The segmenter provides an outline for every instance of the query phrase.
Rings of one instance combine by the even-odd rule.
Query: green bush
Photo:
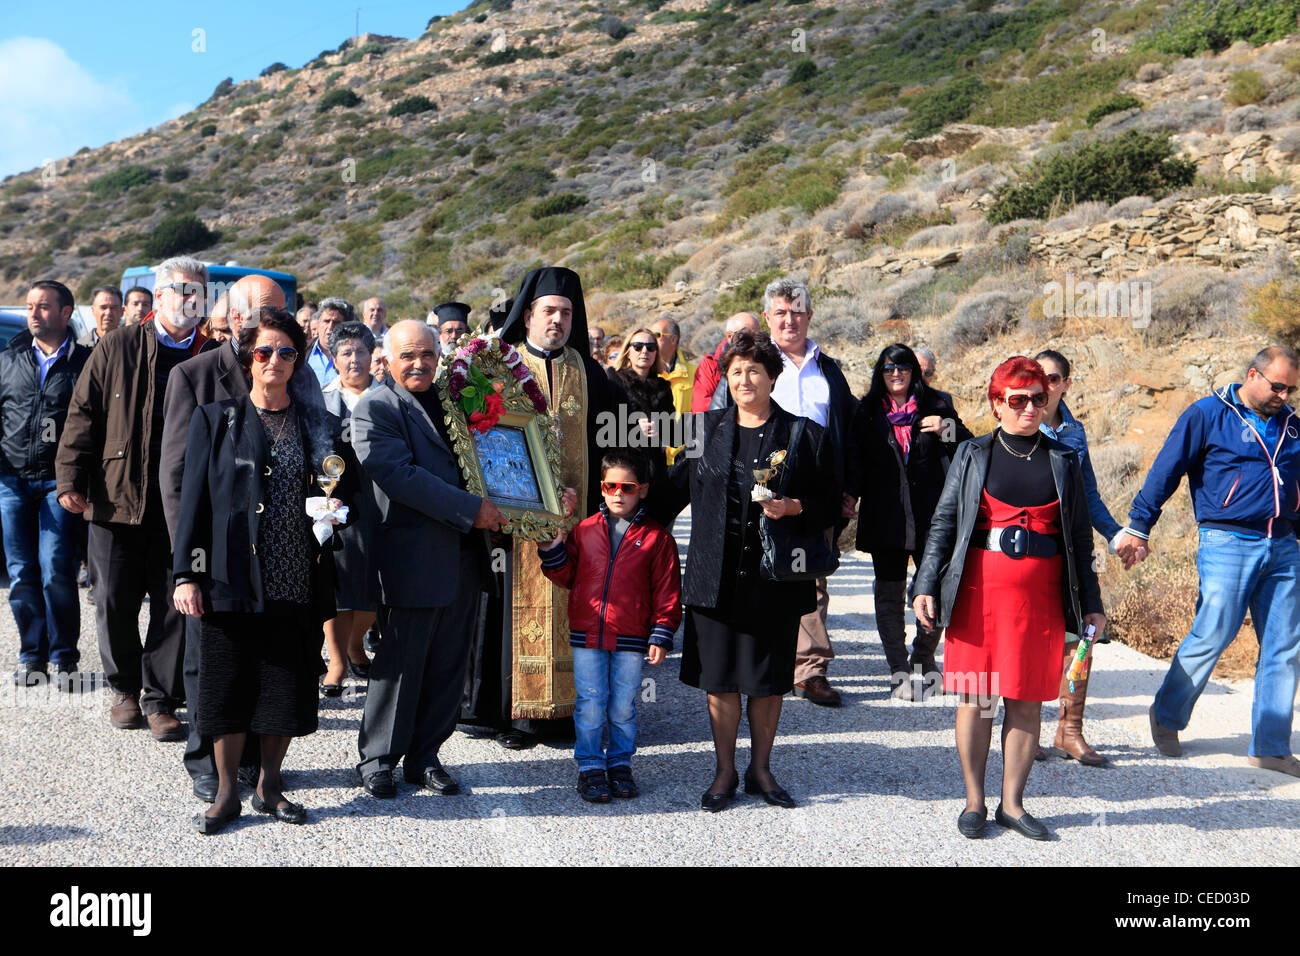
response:
[[[156,176],[156,172],[146,167],[135,165],[128,165],[91,181],[88,188],[96,196],[108,198],[124,194],[134,187],[151,183]]]
[[[325,93],[318,102],[317,112],[322,113],[339,106],[351,108],[361,104],[361,98],[350,89],[341,88],[331,90]]]
[[[282,62],[278,61],[271,64],[265,68],[259,73],[259,77],[266,77],[278,72],[286,71],[289,68]]]
[[[172,183],[184,180],[190,175],[187,167],[176,165],[166,167],[163,173],[163,177],[166,182]]]
[[[317,240],[314,236],[300,231],[288,237],[272,248],[271,253],[277,254],[290,252],[316,244]]]
[[[415,197],[409,193],[403,192],[395,192],[383,199],[378,208],[376,215],[379,220],[385,222],[400,220],[411,214],[419,204]]]
[[[796,62],[787,81],[787,85],[803,84],[817,75],[817,68],[815,62],[809,58],[805,58]]]
[[[923,94],[910,105],[911,121],[907,135],[909,139],[924,137],[940,131],[946,124],[961,121],[969,115],[984,92],[984,84],[977,75],[965,74],[936,89]]]
[[[533,204],[529,213],[532,219],[542,219],[548,217],[568,213],[585,205],[589,202],[587,197],[576,193],[569,192],[554,195],[540,200]]]
[[[218,234],[208,229],[201,221],[191,214],[180,214],[166,217],[149,235],[145,243],[144,252],[152,259],[161,260],[171,256],[195,252],[210,247],[218,241]]]
[[[1296,31],[1297,18],[1300,14],[1300,0],[1192,0],[1179,6],[1168,23],[1142,44],[1148,48],[1189,58],[1206,51],[1221,51],[1240,39],[1255,46],[1281,39]]]
[[[1248,69],[1242,69],[1233,73],[1230,80],[1226,98],[1231,105],[1240,106],[1259,103],[1269,94],[1268,86],[1257,71]]]
[[[1131,131],[1116,139],[1084,145],[1077,150],[1059,152],[1042,161],[1035,161],[1026,172],[1020,185],[1006,184],[999,188],[987,215],[988,222],[999,224],[1022,218],[1043,218],[1059,201],[1071,205],[1086,201],[1115,202],[1130,195],[1144,195],[1157,198],[1176,188],[1192,184],[1197,169],[1193,162],[1176,158],[1174,143],[1167,137]]]
[[[1084,118],[1088,126],[1093,126],[1103,118],[1110,114],[1136,108],[1141,110],[1143,103],[1131,94],[1119,94],[1090,110]]]
[[[390,116],[395,117],[410,114],[418,114],[424,112],[437,110],[437,105],[427,97],[422,95],[414,95],[402,99],[393,104],[388,111]]]
[[[539,197],[555,178],[546,165],[536,160],[517,160],[494,172],[476,178],[462,192],[449,212],[449,219],[458,225],[467,225],[477,220]]]
[[[212,137],[216,135],[217,129],[217,125],[209,123],[200,128],[200,137]]]

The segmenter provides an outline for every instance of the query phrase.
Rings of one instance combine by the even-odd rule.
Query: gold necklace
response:
[[[1004,449],[1015,457],[1030,461],[1032,455],[1038,448],[1041,438],[1042,432],[1036,432],[1034,445],[1027,454],[1022,454],[1017,452],[1008,445],[1004,439],[1002,430],[998,429],[998,439]]]

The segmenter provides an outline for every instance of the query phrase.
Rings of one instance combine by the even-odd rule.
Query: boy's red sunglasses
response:
[[[601,491],[605,494],[612,494],[618,492],[629,495],[636,493],[639,487],[638,483],[630,481],[616,482],[611,482],[601,481]]]

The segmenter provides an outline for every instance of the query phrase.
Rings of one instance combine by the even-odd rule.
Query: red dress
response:
[[[945,636],[944,685],[945,692],[1025,700],[1049,701],[1058,698],[1064,647],[1065,626],[1061,588],[1063,556],[1014,558],[973,545],[967,551],[959,592]],[[1033,507],[1011,506],[983,492],[975,534],[992,526],[1021,525],[1033,531],[1054,536],[1060,533],[1060,501]]]

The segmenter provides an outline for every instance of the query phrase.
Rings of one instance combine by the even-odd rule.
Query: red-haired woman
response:
[[[985,771],[998,697],[1005,703],[1002,743],[1004,767],[997,822],[1032,839],[1048,840],[1048,830],[1023,809],[1022,797],[1037,745],[1041,703],[1057,696],[1067,620],[1104,629],[1099,583],[1091,565],[1091,527],[1081,468],[1073,450],[1039,431],[1049,386],[1040,364],[1020,355],[997,366],[987,394],[999,426],[990,434],[967,441],[958,447],[933,517],[925,550],[913,584],[913,605],[921,625],[945,627],[944,690],[960,695],[956,723],[956,740],[966,786],[966,808],[957,821],[959,832],[972,839],[981,835],[988,815],[984,800]]]

